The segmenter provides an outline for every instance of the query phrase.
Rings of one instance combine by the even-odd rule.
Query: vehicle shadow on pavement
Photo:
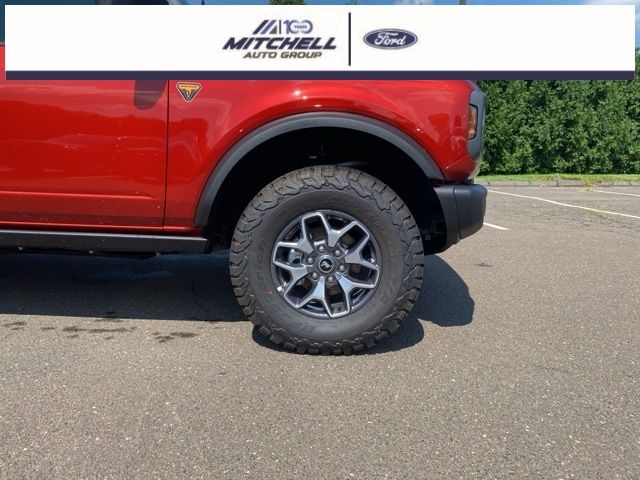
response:
[[[425,273],[421,293],[413,313],[420,319],[429,321],[441,327],[454,327],[467,325],[472,322],[475,308],[475,303],[469,292],[467,284],[448,263],[438,256],[428,256],[425,262]]]
[[[168,255],[144,259],[63,255],[14,254],[0,254],[0,314],[34,315],[99,318],[217,321],[239,321],[245,319],[236,301],[229,280],[227,254],[222,253],[209,255]]]
[[[225,252],[208,255],[161,256],[143,260],[122,258],[64,255],[0,254],[0,314],[91,318],[107,322],[142,319],[207,321],[214,322],[245,321],[244,316],[236,302],[228,277],[228,256]],[[440,257],[431,256],[426,259],[423,288],[413,311],[400,328],[391,338],[366,352],[381,353],[409,347],[421,341],[425,335],[421,321],[429,321],[440,326],[461,326],[471,322],[474,309],[474,302],[463,279]],[[254,330],[254,339],[261,345],[277,348],[261,336]]]

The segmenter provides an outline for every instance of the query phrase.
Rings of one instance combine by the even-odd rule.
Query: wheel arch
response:
[[[443,181],[443,176],[435,161],[424,148],[401,130],[385,122],[361,115],[339,112],[308,112],[289,116],[273,121],[254,130],[243,137],[225,154],[210,175],[201,196],[196,212],[195,225],[199,227],[207,227],[213,206],[225,180],[237,164],[241,162],[243,158],[256,148],[268,141],[281,135],[295,131],[321,127],[338,128],[357,131],[374,136],[389,143],[407,155],[419,168],[428,180],[439,183]]]

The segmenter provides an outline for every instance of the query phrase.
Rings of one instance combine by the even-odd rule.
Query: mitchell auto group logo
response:
[[[236,50],[243,53],[243,59],[274,59],[278,58],[289,59],[315,59],[321,57],[325,51],[336,50],[335,37],[324,37],[312,35],[313,29],[313,23],[308,20],[299,20],[291,19],[287,20],[265,19],[257,26],[250,36],[236,37],[230,37],[223,46],[223,50]]]

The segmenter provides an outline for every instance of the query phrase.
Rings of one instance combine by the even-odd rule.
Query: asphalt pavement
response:
[[[489,187],[487,227],[443,254],[427,258],[424,287],[414,313],[390,340],[363,354],[341,357],[301,356],[270,346],[244,319],[230,288],[225,255],[168,256],[142,260],[25,254],[0,254],[0,479],[51,478],[149,479],[154,478],[326,478],[330,479],[417,478],[640,478],[640,187],[584,188]]]

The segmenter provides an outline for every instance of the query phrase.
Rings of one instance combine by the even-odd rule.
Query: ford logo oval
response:
[[[417,43],[418,37],[413,33],[405,30],[397,29],[379,29],[368,33],[363,37],[364,42],[374,48],[387,49],[400,49],[409,47]]]

